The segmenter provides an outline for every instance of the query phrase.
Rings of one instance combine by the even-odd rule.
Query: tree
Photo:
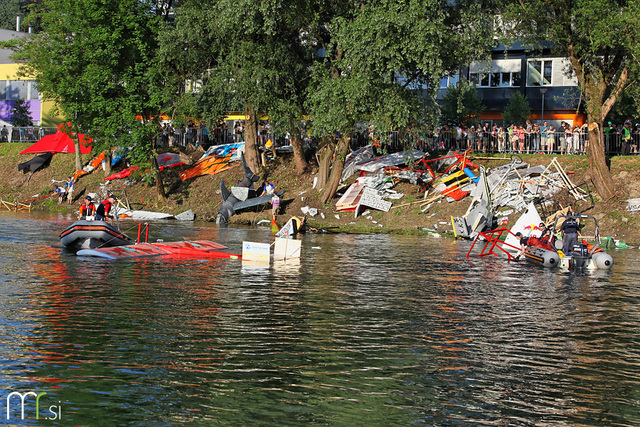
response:
[[[182,4],[176,17],[176,40],[189,49],[189,54],[196,58],[191,68],[195,74],[194,78],[201,78],[203,83],[198,99],[201,116],[219,119],[225,111],[241,109],[245,112],[245,160],[254,171],[260,168],[257,141],[258,114],[268,114],[273,121],[289,129],[292,135],[300,134],[293,127],[302,113],[300,87],[308,70],[310,56],[303,42],[306,2],[290,0],[267,0],[256,3],[250,0],[189,0]],[[302,155],[301,144],[294,144],[297,157]],[[203,14],[203,10],[213,11]]]
[[[441,123],[452,125],[461,125],[465,127],[478,124],[480,115],[484,109],[482,101],[478,96],[476,89],[467,82],[463,80],[458,82],[455,86],[449,86],[441,102]]]
[[[527,121],[531,115],[531,111],[529,103],[526,97],[524,96],[518,91],[511,96],[502,116],[504,120],[505,125],[509,125],[514,124],[518,126],[525,126]]]
[[[331,162],[331,173],[320,200],[325,203],[332,198],[338,185],[351,134],[356,130],[358,123],[369,120],[383,141],[392,130],[403,131],[413,124],[423,122],[434,124],[439,115],[435,97],[440,77],[481,56],[489,42],[484,14],[479,5],[470,4],[461,9],[457,3],[426,0],[407,2],[397,0],[369,1],[330,0],[318,2],[314,8],[316,18],[310,31],[318,50],[323,53],[314,67],[306,105],[313,123],[313,131],[317,136],[327,138],[326,162]]]
[[[529,46],[539,47],[541,37],[552,43],[554,53],[568,58],[571,64],[570,71],[576,76],[585,101],[589,133],[589,144],[587,152],[589,160],[589,171],[599,196],[606,200],[614,196],[614,185],[605,157],[603,131],[603,123],[610,110],[627,88],[637,84],[638,70],[638,60],[637,53],[640,49],[640,29],[636,22],[640,9],[640,0],[633,0],[622,2],[614,0],[586,0],[578,2],[569,2],[557,0],[507,0],[502,4],[503,20],[510,29],[510,34],[515,34]]]
[[[159,131],[150,118],[157,117],[170,85],[156,64],[157,32],[163,24],[157,2],[136,0],[115,0],[108,2],[96,0],[43,0],[34,13],[42,24],[43,32],[15,42],[14,60],[21,62],[20,73],[35,78],[42,97],[54,100],[58,109],[72,125],[72,131],[90,134],[94,139],[94,147],[109,154],[111,148],[117,145],[134,146],[133,157],[139,162],[151,163],[155,158],[153,150],[154,136]],[[157,169],[156,176],[159,197],[165,196],[160,174]],[[76,144],[76,169],[81,167],[78,147]]]
[[[18,127],[23,127],[32,126],[33,122],[30,111],[28,103],[24,100],[16,100],[10,112],[11,116],[11,125]]]
[[[16,29],[16,17],[19,16],[23,18],[26,14],[26,2],[23,0],[5,0],[0,3],[0,28],[15,31]]]

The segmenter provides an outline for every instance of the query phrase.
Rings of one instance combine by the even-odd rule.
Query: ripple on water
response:
[[[2,368],[5,389],[46,389],[49,398],[63,402],[65,424],[85,424],[91,420],[104,419],[117,424],[156,425],[192,422],[203,424],[269,424],[406,425],[416,423],[432,425],[506,424],[511,425],[639,425],[637,405],[640,370],[637,338],[639,293],[634,281],[640,265],[633,252],[615,252],[616,266],[610,273],[595,276],[561,273],[497,259],[465,259],[470,243],[411,236],[305,235],[301,261],[276,262],[268,269],[243,267],[235,260],[146,259],[121,262],[79,260],[51,247],[68,219],[27,219],[0,216],[0,317]],[[180,237],[221,239],[237,252],[243,240],[270,239],[269,233],[258,230],[203,228],[168,223],[158,237],[173,241]]]

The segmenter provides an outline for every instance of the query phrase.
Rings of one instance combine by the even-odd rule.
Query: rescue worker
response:
[[[579,244],[577,236],[580,227],[577,221],[573,216],[569,216],[564,222],[561,227],[561,230],[563,234],[563,248],[562,250],[565,255],[568,255],[575,245]],[[567,215],[571,215],[570,211]]]
[[[104,221],[108,218],[113,218],[111,212],[116,201],[116,197],[111,193],[107,198],[107,199],[100,203],[96,210],[95,217],[96,220],[100,220]]]
[[[517,232],[515,235],[519,240],[520,245],[521,249],[517,256],[516,255],[515,260],[519,260],[521,255],[523,255],[525,252],[529,237],[523,235],[521,232]]]
[[[86,196],[83,202],[80,207],[79,214],[79,219],[86,219],[87,216],[94,216],[95,214],[95,205],[93,204],[92,199],[90,196]]]

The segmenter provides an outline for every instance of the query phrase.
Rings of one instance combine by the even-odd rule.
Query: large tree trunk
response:
[[[157,194],[158,200],[163,200],[166,198],[166,194],[164,188],[163,180],[159,166],[157,162],[157,152],[154,148],[152,151],[152,157],[151,162],[154,168],[155,172],[155,177]]]
[[[104,165],[105,165],[104,169],[104,173],[105,177],[107,177],[111,175],[111,166],[112,158],[111,151],[109,150],[105,150],[105,154]]]
[[[260,169],[259,153],[257,139],[258,141],[257,128],[257,111],[250,105],[246,105],[245,108],[246,116],[244,132],[245,146],[245,151],[244,155],[245,161],[252,171],[257,174]]]
[[[586,68],[580,60],[580,56],[576,52],[574,45],[570,44],[567,48],[569,59],[582,90],[586,103],[589,144],[587,151],[589,162],[588,171],[593,181],[599,196],[606,201],[614,197],[614,185],[610,170],[607,164],[604,147],[603,123],[607,115],[619,97],[627,82],[629,70],[626,66],[620,74],[613,89],[605,99],[607,85],[606,72],[602,69],[595,70]]]
[[[333,138],[324,138],[320,149],[319,170],[317,186],[318,191],[322,190],[325,186],[329,178],[333,156],[335,149],[336,145]]]
[[[328,203],[333,197],[339,185],[344,165],[344,161],[349,151],[350,137],[346,137],[342,136],[339,141],[336,150],[336,154],[333,160],[331,170],[331,174],[327,183],[327,185],[321,197],[321,203]]]
[[[75,157],[75,167],[76,171],[82,169],[82,159],[80,149],[79,137],[76,133],[76,138],[74,139]]]
[[[300,175],[304,174],[308,168],[308,164],[305,157],[303,143],[299,130],[296,126],[292,126],[290,133],[291,144],[293,148],[294,157],[294,161],[296,166],[296,173]]]
[[[615,190],[611,173],[606,161],[604,146],[603,121],[598,122],[590,122],[588,126],[589,145],[587,149],[587,154],[589,161],[589,173],[592,178],[598,194],[605,202],[614,196],[614,190]]]

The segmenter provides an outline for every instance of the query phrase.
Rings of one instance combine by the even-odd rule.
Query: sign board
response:
[[[282,238],[276,240],[275,244],[274,253],[274,259],[281,259],[300,258],[301,248],[301,240]]]
[[[253,242],[243,241],[242,252],[242,257],[243,261],[250,261],[266,263],[268,264],[270,261],[270,244],[266,243],[259,243]]]
[[[230,190],[232,195],[238,199],[238,200],[243,201],[247,200],[247,199],[249,195],[249,188],[247,187],[231,187]]]
[[[275,235],[275,237],[278,238],[282,237],[285,238],[292,238],[295,233],[295,228],[294,223],[292,217]]]
[[[383,200],[377,191],[369,187],[364,187],[361,198],[360,197],[359,205],[366,206],[375,209],[387,212],[391,209],[392,203],[388,201]]]
[[[632,199],[628,199],[628,204],[626,208],[627,211],[640,211],[640,198],[634,198]]]

